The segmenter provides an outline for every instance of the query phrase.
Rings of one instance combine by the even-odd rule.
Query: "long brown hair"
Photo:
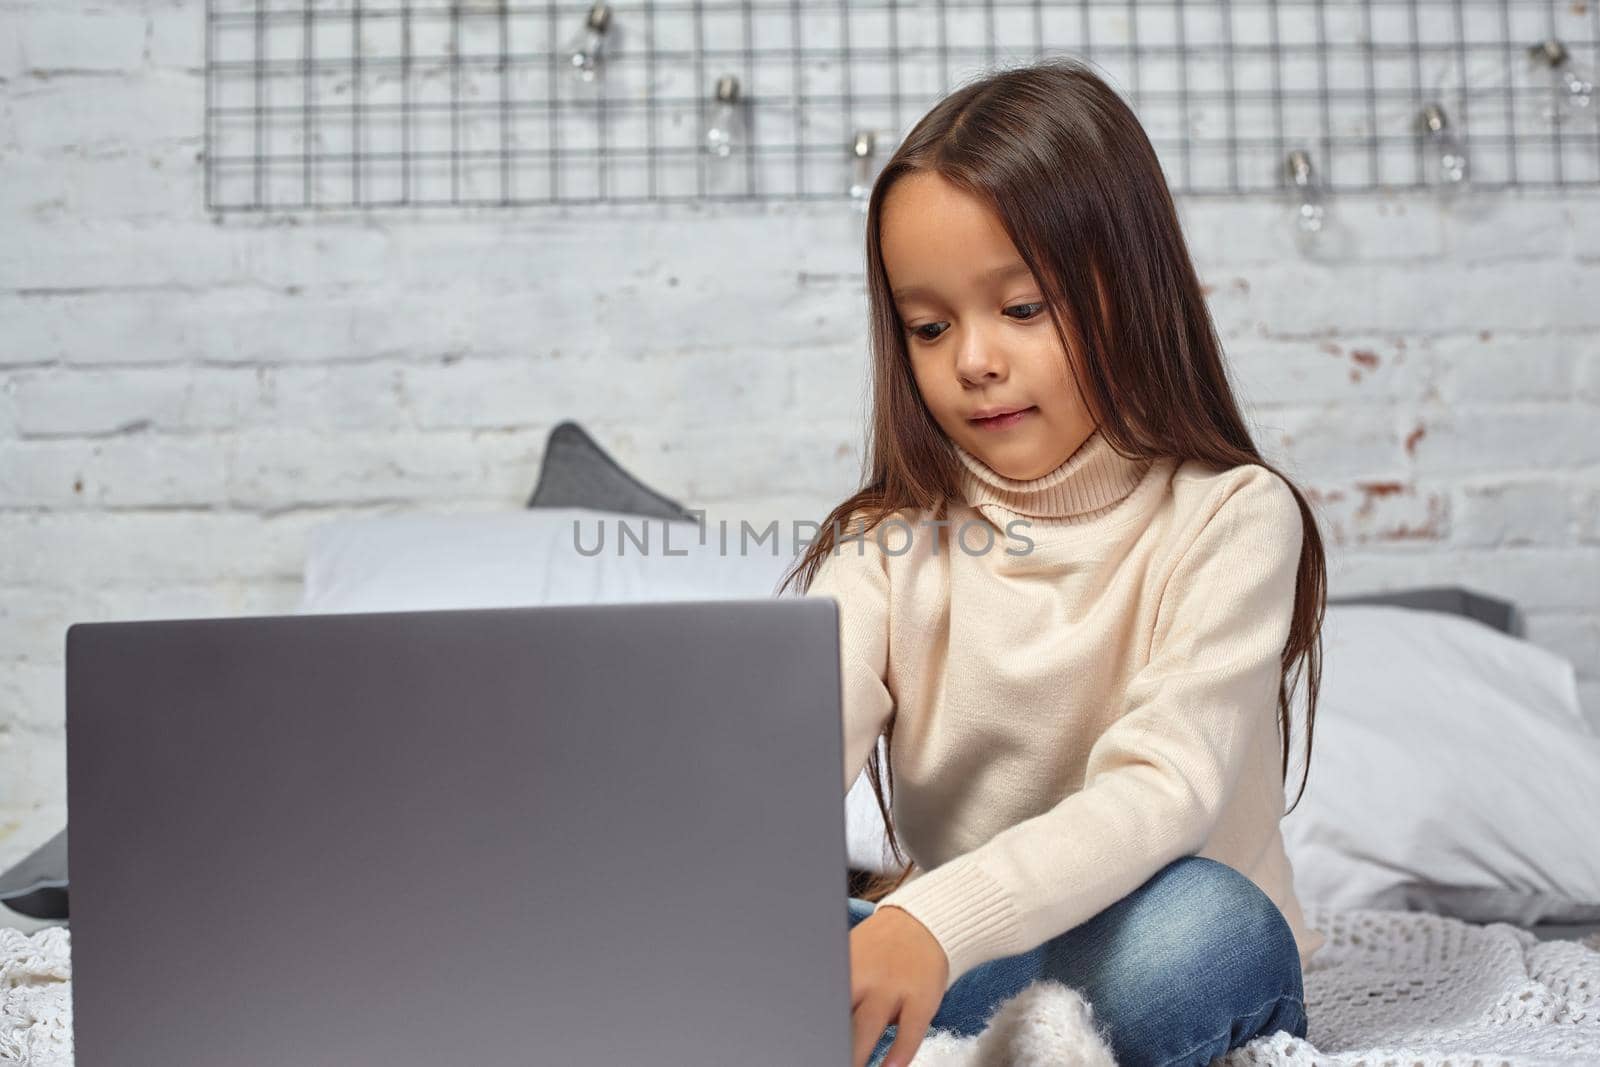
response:
[[[879,222],[888,191],[904,175],[931,171],[991,207],[1040,286],[1084,403],[1112,448],[1130,458],[1176,457],[1224,470],[1243,464],[1261,464],[1288,483],[1301,509],[1303,532],[1291,629],[1282,656],[1277,705],[1282,747],[1281,781],[1286,782],[1291,746],[1290,697],[1303,672],[1307,682],[1307,775],[1321,667],[1321,629],[1325,604],[1325,553],[1311,506],[1300,489],[1261,456],[1246,428],[1225,373],[1222,351],[1158,158],[1137,118],[1116,92],[1079,59],[1057,57],[987,75],[948,94],[916,124],[886,162],[870,193],[865,226],[873,390],[863,487],[831,511],[817,536],[784,577],[780,593],[798,578],[807,590],[841,529],[865,531],[902,509],[930,509],[941,518],[951,498],[959,500],[959,460],[917,390],[881,255]],[[866,767],[900,871],[898,877],[877,875],[862,892],[865,899],[879,900],[906,880],[912,868],[900,846],[884,791],[894,780],[874,746]],[[884,735],[892,743],[893,715]]]

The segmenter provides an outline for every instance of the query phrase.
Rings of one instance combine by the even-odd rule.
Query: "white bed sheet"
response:
[[[1600,1062],[1600,934],[1583,940],[1545,939],[1510,924],[1477,925],[1427,913],[1368,910],[1326,911],[1308,907],[1306,917],[1329,937],[1305,975],[1310,1030],[1304,1040],[1282,1033],[1258,1039],[1218,1060],[1219,1067],[1311,1066],[1500,1067],[1589,1067]],[[53,925],[30,933],[0,927],[0,1062],[64,1067],[71,1064],[70,930]],[[913,1067],[1027,1064],[1031,1057],[1016,1054],[1018,1032],[1051,1010],[1054,983],[1038,983],[1018,996],[1019,1012],[998,1012],[986,1033],[965,1038],[934,1032],[924,1041]],[[1041,1062],[1072,1062],[1047,1055]]]

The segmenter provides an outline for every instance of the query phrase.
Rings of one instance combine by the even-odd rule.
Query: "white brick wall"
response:
[[[754,514],[817,517],[851,487],[859,469],[865,347],[860,218],[841,206],[534,211],[215,221],[203,212],[201,0],[0,0],[0,771],[0,867],[52,834],[64,818],[62,634],[69,621],[286,612],[296,603],[306,530],[336,516],[401,507],[446,510],[516,508],[530,490],[548,428],[575,417],[645,480],[695,505],[742,501]],[[1185,224],[1262,447],[1317,493],[1333,555],[1334,591],[1455,582],[1518,601],[1528,613],[1532,638],[1577,663],[1588,713],[1600,723],[1600,208],[1594,191],[1505,196],[1492,217],[1465,223],[1416,195],[1346,198],[1333,205],[1354,240],[1351,260],[1332,267],[1296,257],[1281,205],[1264,199],[1184,201]]]

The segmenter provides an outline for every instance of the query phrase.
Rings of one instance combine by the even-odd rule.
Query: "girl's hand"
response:
[[[880,907],[850,930],[850,941],[853,1054],[853,1067],[863,1067],[887,1026],[892,1022],[897,1026],[897,1035],[883,1062],[883,1067],[906,1067],[912,1059],[942,1001],[948,975],[948,961],[942,947],[929,930],[905,910],[892,906]]]

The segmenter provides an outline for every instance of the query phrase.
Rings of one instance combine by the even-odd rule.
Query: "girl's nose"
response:
[[[1001,345],[993,338],[986,336],[982,330],[967,330],[956,357],[956,372],[963,381],[974,384],[985,381],[1005,380],[1007,372],[1007,366]]]

